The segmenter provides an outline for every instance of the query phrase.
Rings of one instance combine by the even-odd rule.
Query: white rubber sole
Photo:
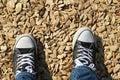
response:
[[[88,30],[93,34],[91,30],[87,27],[82,27],[84,28],[80,28],[75,34],[73,38],[72,47],[73,50],[75,46],[75,44],[80,35],[83,31]]]

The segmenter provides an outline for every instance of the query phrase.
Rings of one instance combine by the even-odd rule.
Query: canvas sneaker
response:
[[[89,28],[85,27],[84,28],[80,28],[75,34],[73,39],[73,43],[72,46],[73,44],[72,50],[73,48],[73,64],[74,62],[73,67],[75,68],[79,66],[87,66],[94,71],[95,71],[96,67],[95,69],[95,65],[93,61],[94,60],[93,56],[94,58],[94,47],[95,43],[94,36],[92,32]]]
[[[37,52],[37,48],[35,40],[31,35],[27,34],[24,34],[22,35],[17,39],[13,49],[13,69],[16,76],[20,73],[22,72],[26,72],[30,73],[34,75],[36,74],[35,67],[35,60],[36,58],[35,57]]]

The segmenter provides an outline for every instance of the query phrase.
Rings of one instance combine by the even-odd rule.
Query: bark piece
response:
[[[1,46],[1,51],[0,52],[3,52],[7,50],[7,46],[6,45],[2,45],[4,46]]]
[[[15,14],[17,14],[21,12],[22,10],[22,3],[17,3],[16,5],[15,12],[16,10]]]
[[[119,71],[120,69],[120,64],[117,64],[114,68],[113,72],[115,73]]]
[[[117,51],[119,47],[118,45],[114,45],[109,48],[113,51]]]

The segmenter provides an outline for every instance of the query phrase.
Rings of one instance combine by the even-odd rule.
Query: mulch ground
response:
[[[72,69],[72,42],[74,34],[79,28],[84,27],[88,27],[94,32],[96,41],[96,54],[95,63],[97,68],[96,73],[101,80],[120,80],[120,0],[0,0],[0,80],[12,80],[14,79],[14,75],[12,67],[12,52],[13,46],[15,42],[16,37],[22,34],[30,34],[34,37],[35,37],[38,47],[38,66],[37,64],[38,72],[37,77],[42,80],[68,80]]]

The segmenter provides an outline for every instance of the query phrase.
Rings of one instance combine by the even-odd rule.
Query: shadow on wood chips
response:
[[[36,64],[37,72],[37,80],[52,80],[52,78],[49,71],[48,66],[45,60],[45,56],[44,47],[41,42],[37,39],[36,38],[37,44],[37,50],[38,48],[37,57],[37,66]]]
[[[96,43],[96,49],[95,47],[96,51],[95,49],[96,53],[95,60],[96,70],[97,68],[96,73],[100,79],[101,80],[112,80],[112,78],[108,72],[106,67],[104,63],[104,49],[103,45],[102,38],[98,37],[100,36],[95,35]]]

